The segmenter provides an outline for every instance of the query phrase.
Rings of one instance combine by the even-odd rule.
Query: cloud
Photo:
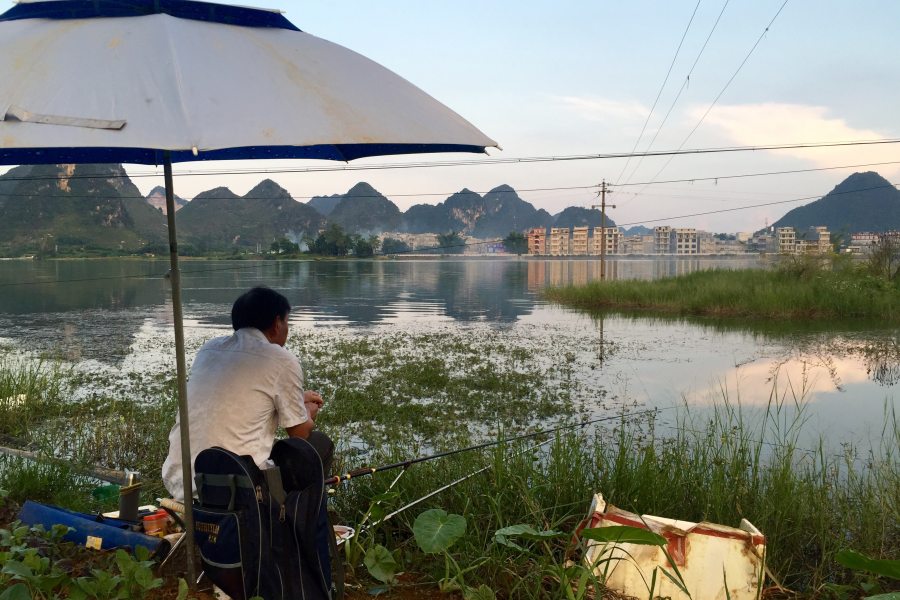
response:
[[[765,406],[770,400],[769,392],[774,384],[773,376],[777,374],[777,387],[779,398],[783,395],[792,401],[794,394],[804,397],[805,401],[812,402],[821,399],[821,395],[840,392],[844,385],[868,382],[868,374],[858,359],[832,357],[827,361],[812,357],[800,357],[784,361],[773,358],[760,359],[741,366],[737,371],[727,371],[719,374],[718,381],[727,382],[729,393],[735,397],[740,396],[741,403],[750,406]],[[718,384],[697,391],[696,401],[712,404],[721,401],[721,390]],[[741,394],[737,393],[735,383]]]
[[[615,120],[630,120],[645,119],[649,113],[648,109],[641,104],[635,101],[624,102],[600,97],[580,97],[558,96],[553,99],[586,120],[603,122]]]
[[[739,145],[762,145],[872,140],[885,139],[881,134],[871,130],[855,129],[848,125],[844,119],[830,117],[828,107],[772,103],[750,105],[716,106],[706,118],[704,123],[718,127]],[[821,149],[792,149],[773,151],[778,154],[809,160],[819,166],[829,166],[900,160],[900,150],[892,145],[877,145],[869,147],[856,146]],[[699,119],[705,113],[705,108],[696,108],[689,113],[692,118]],[[894,171],[895,167],[891,166],[878,171]]]

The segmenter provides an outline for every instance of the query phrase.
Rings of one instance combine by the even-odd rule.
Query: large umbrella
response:
[[[128,163],[164,165],[175,335],[184,489],[191,490],[191,461],[182,314],[172,174],[172,162],[208,160],[313,158],[345,161],[376,155],[445,152],[481,152],[498,145],[461,117],[396,74],[350,50],[300,31],[278,11],[181,0],[45,0],[22,2],[0,16],[0,164]],[[185,503],[190,579],[193,584],[193,521],[190,501]]]

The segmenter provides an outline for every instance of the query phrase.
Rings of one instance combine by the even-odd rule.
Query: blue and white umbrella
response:
[[[181,431],[185,490],[192,486],[183,332],[171,164],[175,162],[247,159],[320,159],[346,161],[369,156],[443,152],[482,152],[498,144],[447,107],[395,73],[350,50],[301,31],[277,11],[184,0],[28,0],[0,15],[0,164],[110,163],[163,164],[165,171]],[[185,502],[188,540],[192,535],[191,502]]]

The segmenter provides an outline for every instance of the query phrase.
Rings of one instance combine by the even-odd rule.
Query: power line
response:
[[[813,172],[834,170],[850,168],[856,168],[900,164],[900,161],[885,162],[816,168],[746,174],[685,179],[660,181],[653,181],[634,183],[619,184],[618,187],[631,186],[644,186],[674,183],[692,183],[702,181],[725,180],[730,179],[756,177]]]
[[[661,221],[714,214],[743,210],[760,207],[796,202],[807,200],[814,200],[822,198],[824,196],[808,196],[810,197],[797,198],[745,206],[690,214],[650,219],[629,223],[618,224],[619,227],[641,224],[656,221]],[[886,188],[891,187],[895,187],[900,184],[890,183],[892,184],[841,192],[832,192],[827,195],[839,195]]]
[[[706,118],[709,113],[737,76],[749,59],[757,47],[783,10],[789,0],[785,0],[770,22],[734,73],[700,119],[681,144],[678,149],[680,151]],[[654,181],[671,162],[673,158],[670,158],[650,181]]]
[[[116,200],[114,199],[137,199],[146,200],[148,197],[138,196],[121,197],[117,196],[77,195],[67,193],[61,194],[0,194],[0,197],[46,198],[63,200],[83,198]],[[410,197],[433,196],[444,196],[448,197],[457,194],[461,194],[466,191],[476,194],[484,195],[494,192],[496,188],[485,192],[477,192],[469,190],[462,190],[454,192],[440,192],[393,194],[354,194],[352,198]],[[288,194],[282,197],[262,196],[203,196],[203,199],[214,200],[274,200],[289,199],[298,200],[303,199],[322,198],[327,196],[308,196]],[[598,188],[599,184],[592,185],[561,187],[515,189],[511,192],[505,191],[496,192],[503,194],[525,192],[560,191],[579,190]],[[184,200],[193,201],[200,196],[186,197],[179,197]],[[348,194],[336,194],[343,197]]]
[[[692,73],[709,42],[730,0],[726,0],[711,30],[688,73],[686,79],[672,103],[663,120],[658,128],[646,150],[648,150],[652,147],[683,92],[689,85],[690,77]],[[639,168],[643,161],[644,157],[642,155],[637,165],[631,173],[626,181],[626,186]]]
[[[838,166],[744,174],[711,176],[672,180],[636,182],[619,184],[615,187],[659,185],[677,183],[689,183],[770,176],[805,173],[900,164],[900,160],[880,162]],[[447,197],[463,192],[461,190],[454,192],[430,192],[399,194],[389,193],[354,195],[355,198],[377,198],[438,196]],[[6,197],[53,198],[63,200],[77,198],[118,199],[112,196],[74,195],[66,193],[65,195],[33,194],[0,194]],[[499,192],[502,193],[524,193],[531,192],[585,190],[598,188],[599,184],[594,185],[515,189],[511,192]],[[246,196],[224,197],[206,196],[207,199],[220,200],[238,199],[247,200],[265,200],[282,198]],[[307,196],[287,194],[292,200],[309,199],[323,196]],[[489,190],[485,192],[474,191],[475,194],[488,194],[495,190]],[[144,197],[127,197],[134,199],[147,199]],[[643,190],[634,194],[643,194]],[[347,194],[337,194],[342,197]]]
[[[655,100],[650,110],[637,140],[632,151],[632,155],[636,151],[655,108],[659,100],[674,66],[681,48],[699,7],[701,0],[698,0],[690,19],[677,48],[669,68]],[[616,181],[622,177],[630,162],[631,157],[629,157],[626,162]]]
[[[196,176],[298,173],[404,169],[458,166],[472,166],[510,164],[522,164],[627,158],[633,156],[658,156],[697,155],[775,150],[804,149],[900,144],[900,138],[885,139],[781,144],[683,149],[662,151],[631,153],[609,153],[508,158],[410,163],[365,164],[315,167],[294,167],[259,169],[191,171],[175,172],[174,176]],[[161,177],[159,173],[147,173],[91,175],[73,175],[64,179],[99,179]],[[1,181],[22,181],[59,180],[58,176],[52,177],[2,177]]]

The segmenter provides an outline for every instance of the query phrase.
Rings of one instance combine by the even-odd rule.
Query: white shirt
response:
[[[263,466],[270,453],[278,426],[288,428],[306,422],[308,418],[304,402],[304,379],[300,362],[294,354],[278,345],[270,343],[259,329],[245,328],[237,331],[231,336],[211,339],[200,349],[192,365],[187,390],[192,464],[202,450],[217,446],[241,455],[251,455],[258,466]],[[177,501],[184,502],[180,425],[180,415],[169,435],[170,451],[161,471],[165,487]]]

